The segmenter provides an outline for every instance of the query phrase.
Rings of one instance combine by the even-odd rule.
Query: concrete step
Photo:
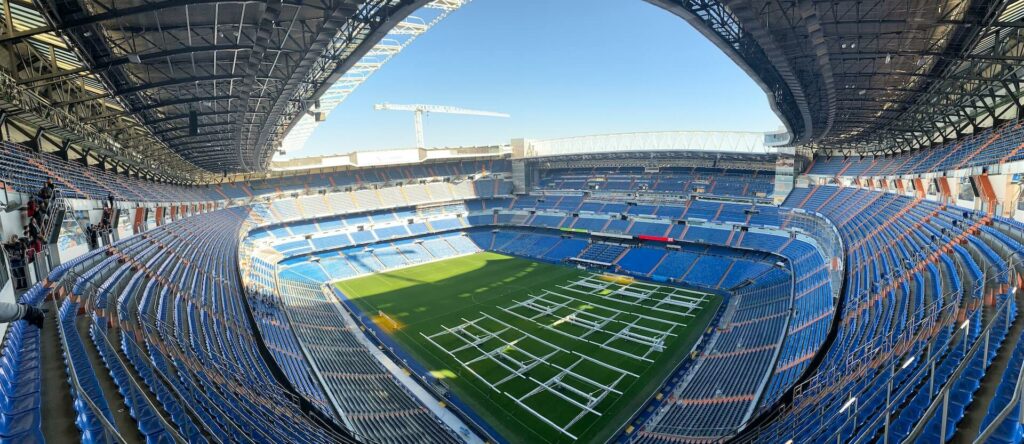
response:
[[[56,319],[56,310],[51,304],[47,302],[48,311],[44,327],[40,333],[40,352],[42,377],[41,386],[42,403],[41,408],[42,421],[41,426],[46,442],[61,443],[80,442],[81,434],[75,425],[76,414],[73,408],[73,402],[62,355]]]
[[[85,347],[87,355],[96,375],[99,385],[108,404],[115,421],[115,425],[127,444],[144,443],[145,439],[140,433],[137,422],[130,415],[129,408],[125,405],[124,400],[93,342],[89,334],[88,329],[92,319],[87,315],[81,315],[76,321],[76,327]]]

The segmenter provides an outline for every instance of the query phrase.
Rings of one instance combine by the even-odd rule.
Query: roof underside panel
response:
[[[46,115],[61,114],[64,132],[97,142],[92,154],[123,163],[123,168],[163,173],[181,171],[193,181],[204,175],[265,170],[287,134],[335,82],[352,69],[396,26],[428,0],[38,0],[4,0],[1,40],[12,64],[5,68],[21,88],[46,102]],[[760,84],[789,133],[789,143],[843,152],[879,153],[916,149],[951,140],[998,120],[1019,117],[1024,46],[1021,41],[1024,0],[647,0],[689,21],[712,40]]]
[[[906,151],[934,145],[974,131],[977,126],[1017,116],[1021,87],[1020,74],[1024,53],[1020,39],[1023,0],[844,0],[823,2],[808,0],[723,0],[746,30],[755,35],[757,43],[773,56],[771,62],[789,81],[799,108],[808,110],[810,120],[808,141],[819,149],[867,153]]]
[[[79,103],[109,101],[117,104],[128,118],[135,120],[156,142],[169,148],[167,155],[150,159],[154,163],[176,156],[206,171],[215,173],[263,171],[293,121],[307,111],[325,86],[346,69],[350,58],[359,56],[396,22],[426,2],[421,0],[311,0],[227,1],[205,0],[43,0],[43,13],[78,52],[90,75],[105,87],[90,95],[74,99]]]

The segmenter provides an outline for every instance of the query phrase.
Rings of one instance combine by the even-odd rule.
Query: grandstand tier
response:
[[[771,173],[689,167],[647,169],[600,167],[542,169],[536,189],[516,194],[516,178],[500,166],[456,162],[437,172],[436,167],[361,170],[353,180],[374,186],[339,186],[339,176],[314,191],[287,182],[248,186],[244,205],[159,206],[143,215],[149,220],[123,237],[83,243],[81,222],[93,220],[90,211],[77,212],[96,192],[79,195],[60,180],[53,231],[64,245],[90,244],[20,296],[22,301],[52,305],[68,392],[76,407],[78,439],[95,440],[128,435],[150,440],[444,442],[515,441],[535,439],[499,418],[522,415],[539,418],[529,429],[557,442],[579,438],[633,442],[707,441],[731,437],[743,441],[772,441],[800,435],[808,442],[887,439],[941,440],[968,433],[1011,436],[1015,422],[1007,409],[1018,387],[1016,295],[1024,234],[1015,219],[918,195],[841,183],[795,188],[778,207],[765,200],[775,179]],[[712,295],[722,301],[702,317],[708,324],[643,390],[620,402],[565,394],[587,392],[579,383],[547,381],[537,393],[558,393],[582,407],[576,418],[561,418],[534,404],[536,392],[513,395],[498,414],[482,407],[474,393],[454,389],[400,332],[411,322],[425,335],[456,335],[478,355],[451,355],[452,364],[473,370],[479,361],[492,363],[466,375],[479,383],[503,384],[492,368],[560,368],[572,381],[590,373],[522,344],[527,354],[516,358],[488,354],[485,343],[514,340],[507,329],[541,325],[539,316],[555,317],[542,331],[607,336],[600,346],[643,361],[662,354],[656,335],[673,334],[658,316],[685,316],[693,303],[676,290]],[[491,251],[565,270],[585,269],[596,274],[510,298],[513,307],[482,306],[490,324],[420,325],[410,311],[358,303],[365,293],[345,284],[470,257]],[[36,327],[19,322],[9,328],[3,349],[13,378],[3,393],[17,426],[0,435],[19,440],[45,438],[54,412],[39,401],[41,335]],[[571,310],[561,298],[591,298],[606,315]],[[978,391],[986,378],[996,385],[1001,398]],[[391,284],[402,287],[424,285],[406,276]],[[623,307],[643,307],[640,323]],[[950,407],[937,413],[932,407],[947,396]],[[592,381],[619,394],[617,383]],[[497,288],[476,276],[480,290]]]
[[[0,233],[4,241],[0,271],[0,409],[0,443],[515,443],[1024,443],[1024,318],[1017,314],[1024,297],[1024,81],[1020,75],[1024,0],[779,2],[767,0],[648,1],[693,25],[761,87],[780,122],[775,132],[670,131],[594,135],[545,140],[521,138],[490,146],[400,149],[272,161],[309,137],[310,131],[372,72],[469,0],[121,2],[0,0]]]

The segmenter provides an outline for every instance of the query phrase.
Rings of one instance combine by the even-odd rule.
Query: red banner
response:
[[[654,236],[644,235],[638,235],[637,238],[641,240],[658,242],[669,243],[673,242],[673,239],[665,237]]]

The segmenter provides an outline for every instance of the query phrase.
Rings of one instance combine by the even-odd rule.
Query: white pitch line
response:
[[[558,288],[569,291],[590,296],[595,296],[600,298],[617,302],[629,305],[671,314],[679,316],[684,316],[695,317],[695,315],[689,312],[684,313],[677,311],[662,309],[655,306],[647,306],[630,301],[612,298],[608,297],[608,295],[601,295],[582,292],[562,285],[557,285]]]
[[[436,347],[447,353],[457,362],[464,368],[486,384],[493,390],[500,393],[501,391],[496,386],[492,384],[485,378],[479,374],[449,351],[442,347],[437,343],[430,337],[426,335],[421,332],[420,334],[426,339],[430,342]]]
[[[618,316],[623,314],[632,315],[631,313],[618,311],[611,317],[600,316],[581,309],[568,307],[568,302],[559,306],[573,310],[572,314],[577,316],[577,320],[582,324],[589,327],[588,323],[594,323],[595,321],[587,319],[578,319],[582,316],[593,318],[602,321],[606,321],[599,327],[603,327],[609,322],[619,324],[623,324],[654,333],[665,334],[672,337],[678,336],[676,334],[652,328],[636,325],[636,321],[628,322],[618,319]],[[534,298],[539,299],[545,302],[554,303],[556,302],[544,300],[542,295]],[[552,312],[543,314],[550,315],[557,318],[562,318]],[[533,308],[525,304],[521,305],[517,305],[514,307],[522,307]],[[556,293],[550,293],[565,298],[569,297]],[[536,320],[536,316],[528,318],[539,324]],[[607,332],[606,330],[598,329],[597,331]],[[595,331],[591,327],[591,332]],[[567,321],[572,323],[575,321]]]

